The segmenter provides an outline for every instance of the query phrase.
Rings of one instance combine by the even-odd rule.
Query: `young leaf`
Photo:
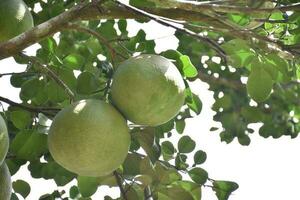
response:
[[[180,56],[181,66],[182,64],[182,70],[185,77],[192,78],[197,76],[198,74],[198,72],[196,68],[192,63],[189,57],[185,55],[181,55],[183,56]]]

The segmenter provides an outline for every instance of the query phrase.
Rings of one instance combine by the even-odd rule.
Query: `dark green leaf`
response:
[[[93,195],[97,190],[98,186],[97,178],[91,177],[87,177],[79,176],[77,179],[78,183],[78,187],[80,192],[83,197],[89,197]]]
[[[183,120],[177,120],[176,123],[176,131],[180,134],[182,134],[185,128],[185,121]]]
[[[206,182],[208,178],[208,174],[204,169],[200,168],[194,168],[188,172],[189,175],[194,182],[202,185]]]
[[[29,184],[26,182],[22,180],[18,180],[14,182],[13,183],[12,185],[15,192],[23,196],[24,198],[25,200],[26,198],[29,194],[31,189]]]
[[[182,136],[178,142],[178,149],[180,153],[188,153],[192,152],[195,148],[196,144],[194,140],[193,140],[188,136],[183,136],[183,138]]]
[[[203,164],[206,160],[207,156],[205,152],[201,150],[197,151],[194,155],[194,163],[197,164]]]
[[[213,182],[213,189],[216,193],[218,200],[228,200],[229,197],[233,191],[237,190],[239,186],[234,182],[226,181],[222,181],[218,180]]]

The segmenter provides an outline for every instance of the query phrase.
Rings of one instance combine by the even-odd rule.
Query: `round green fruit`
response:
[[[0,165],[1,165],[5,158],[8,151],[9,145],[9,140],[8,133],[5,121],[4,120],[0,114]]]
[[[4,162],[1,166],[0,164],[0,200],[10,200],[12,188],[11,177],[9,170],[6,164]]]
[[[180,73],[174,64],[170,61],[162,56],[146,54],[131,58],[120,64],[114,74],[111,90],[111,95],[114,105],[122,112],[125,117],[134,123],[141,125],[155,126],[160,125],[168,121],[177,115],[184,103],[185,97],[184,91],[185,85]]]
[[[130,146],[130,136],[128,127],[126,121],[120,113],[111,105],[103,101],[91,99],[80,101],[68,106],[59,112],[55,117],[49,131],[48,142],[49,150],[55,161],[67,169],[73,172],[83,176],[97,177],[107,175],[116,169],[122,164],[126,157]]]
[[[26,4],[21,0],[0,0],[0,42],[6,41],[24,32],[33,27],[33,19],[31,14]]]

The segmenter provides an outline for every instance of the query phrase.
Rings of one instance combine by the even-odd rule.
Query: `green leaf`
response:
[[[178,149],[180,153],[188,153],[192,152],[195,148],[196,144],[194,140],[193,140],[188,136],[183,136],[183,138],[182,136],[178,142]]]
[[[213,182],[213,189],[215,192],[218,199],[219,200],[228,200],[228,199],[232,192],[238,189],[238,184],[234,182],[226,181],[217,180]]]
[[[262,102],[266,100],[270,95],[273,87],[273,83],[272,78],[264,69],[260,68],[253,68],[249,77],[248,76],[247,87],[247,91],[251,98],[255,100],[257,102]]]
[[[155,3],[152,2],[148,0],[131,0],[129,1],[130,5],[137,7],[155,7]]]
[[[180,60],[180,57],[184,55],[179,52],[180,51],[170,49],[170,50],[165,51],[160,53],[160,55],[169,59],[171,59],[175,61],[178,60]]]
[[[246,106],[247,107],[242,107],[241,111],[241,115],[244,117],[247,122],[252,123],[256,123],[262,121],[264,118],[265,117],[263,112],[260,108],[256,107]]]
[[[256,57],[255,52],[251,50],[250,46],[246,43],[246,41],[239,39],[234,39],[232,40],[231,40],[222,45],[223,50],[224,49],[228,56],[228,63],[234,67],[240,68],[241,67],[245,67],[247,64],[247,60],[251,59]]]
[[[162,152],[165,154],[169,155],[173,155],[175,153],[175,149],[172,143],[168,141],[164,141],[161,145]]]
[[[133,177],[139,174],[140,174],[140,167],[142,159],[139,155],[132,153],[134,154],[129,153],[131,154],[128,154],[124,162],[123,163],[123,173],[124,175]]]
[[[245,134],[241,134],[243,135],[239,135],[238,138],[239,143],[244,146],[248,146],[250,144],[251,140],[249,136]]]
[[[85,61],[85,58],[79,54],[73,53],[71,54],[70,54],[63,59],[63,63],[65,67],[67,67],[71,69],[77,70],[82,69],[80,68],[84,65]]]
[[[196,114],[200,114],[202,109],[202,103],[199,97],[193,93],[191,92],[190,88],[186,88],[185,91],[186,99],[186,103],[190,109],[194,111]]]
[[[35,97],[38,92],[43,89],[44,84],[37,78],[35,78],[27,81],[22,85],[20,95],[21,99],[26,101],[30,99]]]
[[[98,90],[99,88],[99,82],[95,76],[95,75],[90,72],[86,72],[88,71],[82,73],[78,76],[77,83],[77,89],[78,93],[83,94],[90,94]]]
[[[22,180],[18,180],[14,182],[13,181],[12,185],[15,192],[23,196],[24,199],[26,199],[26,198],[29,194],[31,189],[29,184],[26,182]]]
[[[183,75],[189,78],[192,78],[197,76],[198,74],[198,72],[196,68],[192,63],[189,57],[185,55],[181,55],[183,56],[180,56],[180,59],[182,67]]]
[[[201,150],[197,151],[194,155],[194,163],[197,164],[203,164],[206,160],[207,156],[205,152]]]
[[[194,200],[194,197],[187,191],[181,187],[175,185],[171,187],[163,187],[159,190],[157,195],[159,200]]]
[[[23,131],[18,133],[14,139],[12,141],[11,146],[11,150],[17,157],[18,158],[29,160],[33,160],[39,158],[43,153],[47,152],[47,135],[38,133],[33,130],[29,130],[27,131]]]
[[[153,165],[156,161],[157,161],[161,154],[161,150],[159,145],[155,139],[155,128],[148,127],[146,128],[140,132],[133,133],[133,135],[137,140],[145,151],[149,157]]]
[[[78,187],[80,192],[83,197],[89,197],[93,195],[97,190],[98,186],[97,178],[91,177],[87,177],[79,176],[77,179],[78,183]]]
[[[194,168],[188,172],[189,175],[194,182],[202,185],[206,182],[208,178],[208,174],[204,169],[200,168],[196,167],[198,168]]]
[[[70,198],[75,199],[77,196],[78,198],[79,192],[79,190],[77,186],[72,186],[69,191],[69,194]]]
[[[175,165],[177,169],[186,170],[186,169],[189,165],[186,163],[187,157],[186,155],[182,154],[177,154],[176,158],[175,159]]]
[[[140,185],[134,183],[131,185],[127,187],[129,188],[125,188],[127,192],[126,191],[126,196],[128,200],[130,199],[135,200],[144,199],[144,192]]]
[[[201,190],[201,186],[198,184],[188,181],[177,181],[173,183],[173,185],[177,185],[184,189],[184,190],[188,192],[193,196],[194,200],[200,200],[201,198],[201,194],[202,194]]]
[[[32,121],[32,117],[30,112],[23,110],[18,110],[16,111],[12,111],[10,114],[10,119],[16,128],[20,129],[24,129],[31,125]]]
[[[185,126],[186,125],[184,120],[177,120],[176,123],[176,131],[180,134],[182,134],[184,132]]]

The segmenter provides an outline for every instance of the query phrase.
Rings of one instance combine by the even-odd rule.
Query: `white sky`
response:
[[[236,140],[230,144],[221,143],[218,134],[209,132],[210,126],[220,126],[212,120],[214,112],[210,108],[213,102],[212,92],[208,91],[208,85],[198,80],[191,85],[194,92],[199,95],[203,103],[203,109],[200,115],[192,119],[186,120],[187,124],[184,134],[189,135],[196,141],[197,145],[196,150],[202,149],[207,153],[208,157],[206,162],[201,166],[209,172],[209,176],[214,179],[236,181],[241,187],[228,199],[233,200],[281,200],[285,199],[292,200],[299,200],[299,193],[298,180],[300,180],[300,164],[298,156],[298,152],[300,152],[299,138],[291,140],[289,137],[283,137],[279,139],[265,139],[261,137],[256,133],[251,136],[252,141],[250,146],[245,147],[240,145]],[[156,40],[157,44],[156,49],[158,51],[177,47],[177,41],[172,35],[174,31],[170,28],[166,28],[152,22],[142,26],[148,35],[147,38],[161,38]],[[32,179],[24,166],[13,178],[12,180],[23,179],[30,183],[32,188],[31,194],[26,198],[29,200],[36,200],[43,194],[52,192],[56,187],[53,181],[46,181],[42,179]],[[5,76],[0,79],[0,96],[7,97],[15,101],[20,102],[18,95],[19,90],[11,87],[9,83],[9,77]],[[0,60],[0,73],[15,72],[19,72],[23,70],[24,66],[16,65],[13,59]],[[96,196],[92,199],[103,199],[104,191],[116,197],[119,193],[117,188],[110,189],[104,188],[99,188]],[[203,190],[203,200],[212,200],[217,199],[209,187]],[[138,28],[134,23],[129,23],[129,29],[131,34],[135,34]],[[176,145],[178,138],[174,138],[174,144]]]

